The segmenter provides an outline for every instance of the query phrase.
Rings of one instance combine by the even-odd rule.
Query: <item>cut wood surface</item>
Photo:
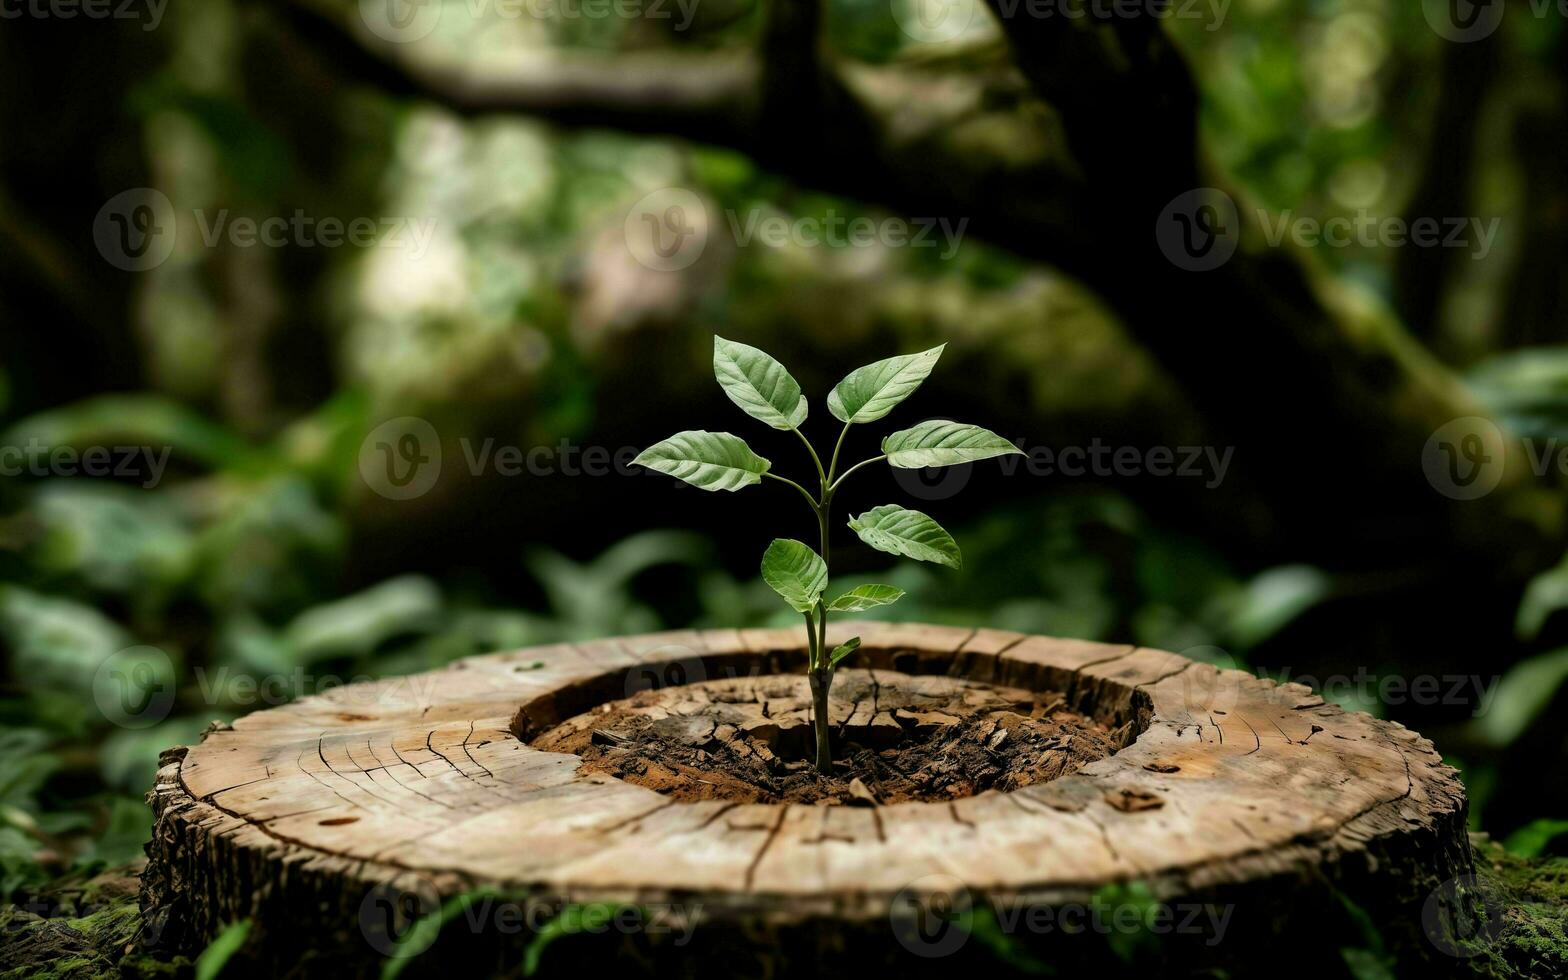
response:
[[[684,802],[583,767],[576,755],[539,751],[521,739],[649,687],[795,671],[804,660],[797,630],[672,632],[471,657],[440,671],[346,687],[211,728],[199,745],[168,751],[150,799],[158,816],[142,902],[175,935],[197,941],[239,918],[353,916],[368,887],[414,881],[440,898],[486,887],[573,901],[651,902],[699,899],[705,918],[775,923],[884,917],[904,888],[959,888],[1039,902],[1076,901],[1111,883],[1139,880],[1163,898],[1292,877],[1401,875],[1400,893],[1419,898],[1431,884],[1469,869],[1463,787],[1426,739],[1400,726],[1326,703],[1307,688],[1217,669],[1167,652],[981,629],[849,623],[830,626],[830,644],[862,635],[859,668],[963,677],[1016,688],[1062,691],[1075,709],[1114,727],[1131,723],[1138,736],[1119,752],[1053,781],[945,802],[868,807]]]

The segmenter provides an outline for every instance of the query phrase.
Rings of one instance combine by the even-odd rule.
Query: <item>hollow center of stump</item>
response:
[[[642,692],[626,699],[601,704],[538,735],[529,743],[540,750],[575,754],[583,758],[582,771],[604,773],[686,801],[876,805],[913,801],[949,801],[991,790],[1009,791],[1067,775],[1127,744],[1129,729],[1114,730],[1069,708],[1064,696],[941,676],[914,676],[887,671],[841,670],[834,682],[830,712],[836,773],[830,778],[817,773],[810,691],[805,675],[775,675],[718,680]]]

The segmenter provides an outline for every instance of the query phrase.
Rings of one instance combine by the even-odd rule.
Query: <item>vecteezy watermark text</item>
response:
[[[1200,480],[1206,489],[1216,489],[1223,481],[1234,458],[1235,446],[1116,446],[1096,438],[1084,446],[1031,446],[1021,439],[1014,440],[1025,454],[1003,456],[997,463],[1007,475],[1022,471],[1034,477],[1099,478],[1174,478]],[[650,471],[632,464],[640,449],[634,446],[583,445],[564,438],[553,444],[528,446],[500,443],[492,437],[477,440],[464,436],[457,440],[461,462],[471,477],[490,473],[503,477],[594,477],[647,475]],[[366,486],[387,499],[406,500],[421,497],[433,489],[440,476],[446,456],[438,432],[427,420],[411,416],[390,419],[372,430],[361,443],[358,468]],[[924,500],[944,499],[960,490],[970,478],[972,466],[959,466],[930,471],[894,469],[893,475],[903,487]]]
[[[14,20],[23,18],[71,20],[79,17],[96,20],[141,20],[143,32],[155,30],[161,22],[169,0],[0,0],[0,20]]]
[[[275,216],[262,217],[242,216],[231,219],[227,208],[213,212],[197,209],[194,214],[202,242],[207,247],[214,247],[224,238],[237,247],[248,248],[258,244],[268,247],[298,246],[335,248],[346,244],[363,248],[375,245],[393,248],[410,248],[416,258],[425,253],[435,229],[436,218],[389,217],[344,219],[333,217],[316,218],[297,208],[291,217]]]
[[[1492,254],[1501,226],[1501,218],[1484,219],[1472,216],[1406,218],[1394,216],[1378,216],[1362,208],[1353,214],[1320,219],[1302,216],[1288,210],[1275,215],[1260,207],[1253,213],[1267,247],[1278,248],[1289,242],[1302,248],[1435,248],[1465,250],[1470,258],[1479,262]],[[1156,221],[1155,238],[1160,250],[1172,264],[1187,271],[1206,272],[1222,267],[1233,257],[1241,241],[1242,223],[1234,198],[1217,188],[1200,188],[1178,195],[1163,210]]]
[[[138,479],[145,490],[155,488],[161,481],[172,453],[172,447],[137,446],[133,445],[77,447],[51,445],[32,437],[25,446],[11,445],[0,446],[0,477],[18,477],[23,475],[68,477],[83,476],[97,478]]]
[[[735,247],[746,248],[755,244],[774,249],[789,246],[804,248],[899,248],[940,249],[938,256],[945,261],[956,255],[968,223],[968,218],[848,216],[829,208],[823,215],[790,217],[757,208],[745,210],[725,209],[723,224],[711,220],[709,206],[697,193],[685,188],[669,187],[646,194],[628,211],[623,227],[626,244],[635,261],[653,270],[674,271],[690,267],[701,257],[716,227],[728,232]]]
[[[1261,209],[1257,214],[1264,228],[1265,239],[1270,247],[1278,247],[1288,238],[1299,246],[1345,248],[1355,245],[1366,247],[1401,247],[1467,249],[1474,260],[1484,260],[1492,250],[1501,222],[1496,216],[1485,222],[1479,217],[1419,218],[1408,221],[1398,217],[1378,217],[1363,209],[1352,216],[1342,216],[1321,220],[1297,216],[1289,209],[1272,218]]]
[[[1175,935],[1202,937],[1203,944],[1212,947],[1222,942],[1236,907],[1228,904],[1119,901],[1098,896],[1081,903],[1041,904],[987,897],[978,903],[973,893],[956,877],[938,873],[913,881],[897,894],[890,906],[890,920],[896,940],[909,952],[928,959],[953,955],[967,943],[978,916],[989,916],[998,930],[1007,935],[1067,933]]]
[[[669,943],[678,948],[688,945],[702,916],[702,903],[578,904],[543,898],[516,900],[497,894],[483,892],[454,897],[461,911],[449,918],[441,913],[445,901],[429,877],[407,871],[394,880],[371,887],[362,900],[358,917],[362,935],[374,950],[392,959],[404,959],[424,953],[440,934],[460,927],[475,936],[486,934],[505,936],[537,935],[555,927],[568,934],[605,935],[611,933],[673,936]]]
[[[436,217],[393,216],[344,218],[312,215],[299,208],[290,215],[233,215],[229,209],[193,209],[191,215],[201,244],[209,249],[225,243],[237,248],[268,247],[333,248],[342,247],[407,249],[416,258],[424,257],[436,230]],[[113,196],[99,211],[93,226],[93,239],[102,257],[115,267],[128,271],[145,271],[163,264],[173,253],[178,235],[179,218],[170,198],[154,188],[134,188]]]

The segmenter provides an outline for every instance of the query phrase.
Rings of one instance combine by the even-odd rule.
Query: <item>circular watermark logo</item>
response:
[[[1484,417],[1471,416],[1454,419],[1435,430],[1423,446],[1421,461],[1422,469],[1430,485],[1444,496],[1461,501],[1478,499],[1494,491],[1502,479],[1506,462],[1506,443],[1503,434],[1496,424]]]
[[[405,416],[386,421],[371,431],[362,443],[359,454],[359,472],[366,485],[382,497],[393,500],[408,500],[422,496],[432,489],[440,476],[442,465],[442,451],[439,437],[433,425],[423,418]]]
[[[408,871],[389,882],[378,883],[368,890],[360,905],[358,919],[361,932],[368,944],[379,953],[393,959],[402,959],[418,955],[428,949],[439,935],[439,922],[436,916],[441,907],[440,895],[433,882],[423,875]]]
[[[1505,0],[1422,0],[1423,13],[1432,30],[1446,40],[1458,43],[1469,43],[1487,38],[1499,29],[1505,14]]]
[[[973,903],[967,887],[957,878],[944,874],[932,874],[910,882],[894,897],[890,910],[890,919],[895,938],[909,952],[925,958],[935,958],[954,954],[967,942],[973,925]]]
[[[360,17],[367,29],[381,39],[394,43],[409,43],[421,40],[431,34],[440,20],[443,0],[358,0]]]
[[[965,32],[973,20],[978,0],[889,0],[892,15],[901,30],[913,40],[929,43],[939,43],[955,39]]]
[[[1238,209],[1233,199],[1223,191],[1215,188],[1200,188],[1180,194],[1168,204],[1160,214],[1155,229],[1156,239],[1163,254],[1174,265],[1187,271],[1200,272],[1212,271],[1226,264],[1234,254],[1239,244],[1241,226]]]
[[[152,646],[140,645],[120,650],[105,659],[99,666],[93,678],[94,700],[101,714],[112,723],[124,728],[137,729],[150,727],[164,720],[171,712],[176,692],[174,663],[163,650]]]
[[[1425,934],[1435,947],[1446,955],[1463,959],[1479,955],[1500,934],[1503,923],[1503,906],[1496,896],[1473,876],[1465,875],[1445,881],[1427,897],[1422,910],[1422,923]]]
[[[143,187],[124,191],[109,199],[98,212],[93,225],[94,242],[103,258],[117,268],[127,271],[144,271],[157,267],[167,260],[174,249],[177,231],[174,208],[168,197],[156,189]]]
[[[629,251],[641,265],[659,271],[676,271],[693,265],[703,253],[709,232],[709,220],[706,206],[697,194],[685,188],[672,187],[653,191],[642,198],[629,210],[624,223],[624,235]]]
[[[958,494],[969,483],[973,470],[972,462],[943,467],[930,467],[914,469],[891,467],[894,479],[900,488],[911,496],[924,501],[937,501],[949,499]]]
[[[639,693],[698,683],[707,680],[707,672],[701,656],[689,647],[678,645],[671,645],[657,648],[645,655],[646,661],[628,670],[625,677],[624,686],[625,697],[631,697]]]

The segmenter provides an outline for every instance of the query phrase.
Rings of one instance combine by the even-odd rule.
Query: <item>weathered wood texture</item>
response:
[[[1223,895],[1263,917],[1289,917],[1302,881],[1352,889],[1376,907],[1419,920],[1420,903],[1436,883],[1470,870],[1463,787],[1428,741],[1400,726],[1326,704],[1307,688],[1217,669],[1164,652],[1002,632],[908,625],[835,624],[829,642],[864,637],[858,666],[967,677],[1018,687],[1064,691],[1078,710],[1142,731],[1129,746],[1073,775],[1006,794],[991,792],[954,802],[865,808],[677,801],[611,777],[580,774],[578,757],[537,751],[518,738],[649,686],[799,669],[799,630],[673,632],[467,658],[443,671],[347,687],[212,728],[199,745],[168,751],[150,799],[158,817],[142,899],[167,946],[197,946],[228,921],[253,917],[273,959],[338,944],[374,959],[362,922],[367,893],[388,886],[416,895],[420,904],[484,887],[548,901],[700,904],[703,927],[738,923],[752,936],[813,924],[881,923],[883,942],[894,898],[914,882],[957,883],[992,901],[1075,902],[1114,882],[1143,881],[1161,898]]]

